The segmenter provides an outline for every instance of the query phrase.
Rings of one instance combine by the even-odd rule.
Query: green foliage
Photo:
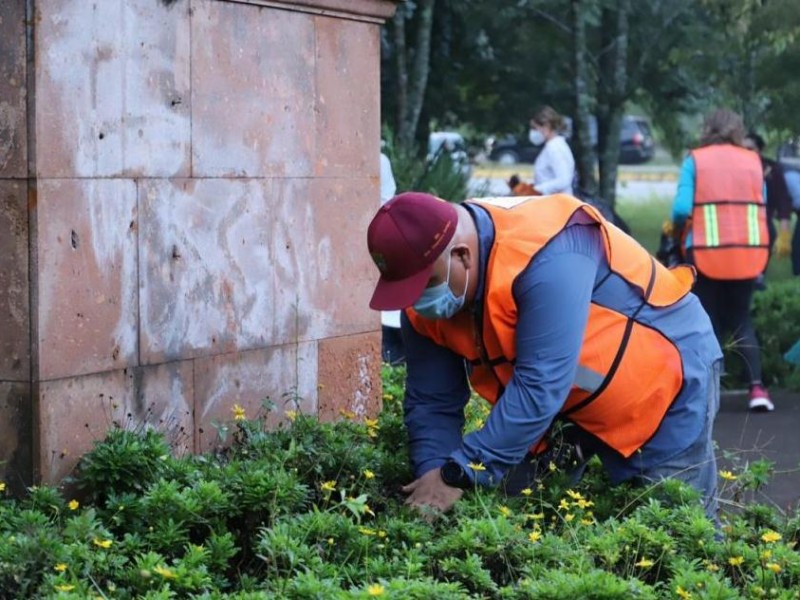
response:
[[[294,414],[292,424],[268,432],[260,420],[228,423],[230,446],[204,456],[171,458],[157,434],[114,431],[81,461],[79,478],[88,499],[83,506],[53,487],[31,488],[25,499],[0,499],[0,598],[240,598],[501,598],[670,598],[685,592],[696,598],[792,597],[800,583],[800,562],[794,546],[800,536],[800,516],[783,517],[767,506],[749,505],[724,517],[724,532],[717,532],[705,517],[696,492],[673,480],[648,489],[626,485],[611,487],[596,459],[591,462],[583,482],[571,489],[557,465],[543,473],[537,485],[519,497],[506,497],[498,490],[476,489],[465,495],[452,512],[430,523],[405,506],[397,486],[410,480],[402,421],[403,369],[384,367],[384,410],[378,419],[360,421],[350,413],[336,423],[322,423],[308,416]],[[770,466],[754,463],[736,472],[736,485],[762,486]],[[486,415],[473,398],[470,428]],[[125,474],[137,473],[136,486]]]
[[[386,143],[384,151],[391,161],[393,174],[397,188],[396,193],[410,191],[425,192],[452,202],[460,202],[467,198],[468,193],[469,173],[462,169],[462,165],[455,163],[447,152],[441,152],[431,158],[422,158],[418,152],[405,149],[395,143],[395,136],[388,127],[384,127],[383,136]]]
[[[86,491],[92,498],[100,500],[103,494],[112,490],[117,493],[140,491],[150,483],[157,481],[165,470],[165,466],[170,456],[170,449],[162,435],[151,429],[147,430],[142,434],[121,429],[112,429],[104,441],[95,444],[95,449],[83,458],[77,477],[77,484]]]
[[[771,384],[794,390],[800,390],[800,366],[793,365],[784,359],[784,355],[794,343],[800,340],[800,280],[795,278],[783,281],[770,281],[765,291],[757,293],[754,298],[753,317],[762,352],[762,363],[765,379]]]

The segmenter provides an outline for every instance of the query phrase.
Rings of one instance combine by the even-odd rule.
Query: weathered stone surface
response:
[[[165,433],[176,454],[182,454],[192,449],[192,362],[182,362],[149,367],[121,370],[100,374],[43,382],[40,387],[40,404],[39,427],[41,441],[38,468],[43,481],[47,483],[56,483],[72,471],[82,455],[91,449],[95,440],[103,439],[108,430],[115,427],[138,431],[151,427]]]
[[[379,330],[379,314],[367,306],[379,274],[366,249],[366,229],[379,204],[378,181],[372,179],[351,179],[283,180],[277,183],[273,241],[276,296],[274,316],[275,340],[309,340]]]
[[[137,222],[136,187],[134,181],[116,180],[40,180],[38,186],[38,307],[38,334],[39,378],[45,380],[116,369],[137,364]]]
[[[23,180],[0,180],[0,381],[30,381],[30,327],[28,237],[27,182]]]
[[[37,472],[44,483],[55,484],[69,474],[77,464],[82,455],[92,449],[94,441],[102,439],[117,420],[121,426],[135,427],[135,421],[126,417],[127,406],[133,406],[133,375],[131,371],[120,370],[107,373],[42,382],[39,388],[39,406],[38,425],[40,436],[39,454],[36,463]]]
[[[375,417],[382,407],[381,398],[380,354],[381,340],[380,332],[364,334],[321,340],[319,344],[318,369],[319,389],[319,417],[323,420],[334,420],[340,418],[343,411],[355,414],[357,418]]]
[[[291,10],[355,20],[381,24],[387,19],[393,16],[397,4],[405,0],[226,0],[262,6],[283,8]]]
[[[225,424],[233,431],[233,408],[236,403],[243,408],[249,420],[260,416],[266,417],[268,426],[274,427],[285,420],[285,411],[292,410],[308,414],[317,414],[317,343],[311,342],[273,347],[267,349],[219,356],[195,361],[195,395],[196,451],[206,451],[220,443],[214,423]],[[275,405],[271,412],[264,408],[265,399]]]
[[[0,16],[0,178],[22,178],[27,176],[27,140],[26,75],[25,0],[3,0]]]
[[[285,11],[246,6],[212,0],[199,0],[193,4],[192,29],[192,60],[193,175],[203,177],[250,177],[283,176],[301,177],[313,175],[314,135],[314,22],[312,16]]]
[[[152,180],[140,183],[141,239],[140,251],[141,297],[141,355],[143,364],[175,359],[209,355],[271,345],[273,338],[274,284],[269,232],[274,218],[270,209],[272,182],[264,180],[214,180]]]
[[[11,493],[20,495],[32,482],[32,408],[30,383],[0,381],[0,480],[6,483]]]
[[[315,172],[317,176],[330,177],[362,178],[376,175],[379,171],[380,110],[379,31],[374,26],[364,23],[344,21],[318,16],[315,20],[316,28],[316,59],[317,105],[316,135],[317,147]]]
[[[135,368],[132,370],[134,381],[133,405],[128,407],[124,418],[132,419],[132,424],[140,428],[145,424],[165,434],[166,439],[176,455],[183,455],[194,451],[194,363],[189,360]]]
[[[104,0],[98,3],[79,0],[37,0],[36,71],[36,107],[37,173],[40,177],[147,176],[185,176],[189,174],[191,133],[190,114],[190,0],[163,2],[152,0]]]

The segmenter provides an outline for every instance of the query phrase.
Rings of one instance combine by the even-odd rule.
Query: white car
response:
[[[427,158],[430,163],[440,154],[444,152],[448,152],[451,159],[456,167],[467,177],[471,176],[472,168],[467,151],[466,144],[462,135],[456,132],[442,131],[435,131],[429,135],[428,153]]]

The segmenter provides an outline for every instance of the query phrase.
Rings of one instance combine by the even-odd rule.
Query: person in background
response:
[[[382,337],[382,360],[390,364],[400,364],[406,360],[400,328],[400,310],[381,311]],[[395,195],[396,185],[390,160],[386,154],[381,151],[380,156],[380,193],[381,205],[385,204]]]
[[[518,473],[516,492],[534,486],[540,450],[558,438],[554,431],[562,423],[580,465],[596,452],[614,483],[629,481],[646,484],[677,477],[700,491],[707,516],[716,519],[716,467],[711,433],[719,402],[720,349],[708,316],[690,290],[695,276],[688,266],[667,270],[630,237],[612,225],[593,207],[565,194],[531,197],[477,199],[454,205],[422,192],[402,193],[378,210],[367,231],[367,249],[381,274],[369,305],[375,310],[404,309],[402,325],[407,367],[404,410],[415,480],[403,488],[412,507],[448,510],[469,488],[502,485]],[[464,436],[465,408],[472,388],[494,406],[481,429]],[[570,470],[579,477],[582,466]]]
[[[793,169],[787,169],[784,173],[787,186],[792,202],[792,206],[797,216],[791,242],[791,253],[792,271],[795,276],[800,275],[800,171]]]
[[[538,194],[544,195],[560,193],[572,194],[575,174],[575,161],[569,145],[561,134],[564,126],[564,119],[553,109],[547,105],[537,110],[530,122],[530,129],[529,133],[530,141],[535,145],[545,144],[534,163],[534,188]]]
[[[558,193],[573,194],[573,183],[575,176],[575,161],[568,144],[560,133],[564,126],[563,118],[551,107],[545,106],[537,110],[530,122],[529,139],[536,146],[544,145],[534,162],[533,171],[534,178],[532,184],[520,180],[518,175],[513,175],[507,183],[513,196],[549,195]]]
[[[709,114],[704,121],[699,147],[691,152],[682,165],[672,212],[672,222],[684,241],[686,258],[699,272],[694,290],[710,317],[716,334],[722,344],[726,334],[731,333],[748,369],[750,382],[749,409],[755,411],[773,411],[774,406],[762,381],[760,351],[750,312],[757,277],[764,271],[769,257],[769,236],[767,224],[766,193],[763,170],[758,154],[743,147],[745,132],[741,117],[732,111],[720,109]]]
[[[761,160],[766,188],[767,200],[767,224],[769,232],[770,250],[774,250],[777,256],[786,257],[790,256],[791,242],[791,234],[790,225],[792,210],[792,201],[786,183],[784,170],[779,163],[764,156],[765,141],[760,135],[754,132],[749,132],[744,140],[744,147],[758,153]],[[764,273],[757,280],[757,286],[763,289]],[[780,232],[776,230],[774,221],[777,217],[779,222]]]

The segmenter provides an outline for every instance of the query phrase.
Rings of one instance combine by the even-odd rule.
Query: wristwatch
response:
[[[442,466],[440,470],[440,474],[443,482],[448,486],[463,489],[468,489],[474,486],[473,482],[459,463],[452,459],[448,459]]]

